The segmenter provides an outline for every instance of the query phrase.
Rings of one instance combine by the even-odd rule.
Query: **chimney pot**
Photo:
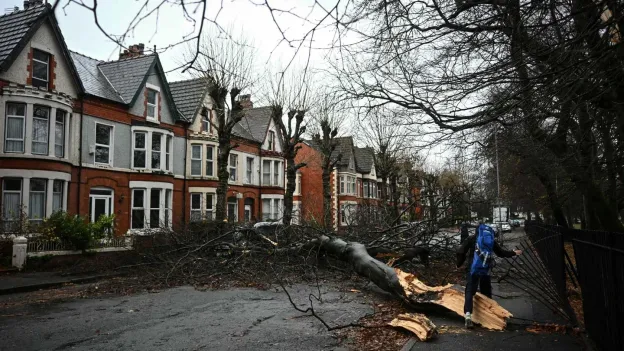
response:
[[[26,0],[23,2],[23,6],[24,10],[27,10],[30,6],[30,0]]]
[[[142,43],[138,43],[140,44],[135,44],[128,46],[128,49],[124,50],[123,53],[120,53],[119,59],[123,59],[127,58],[143,56],[144,54],[144,44]]]
[[[239,101],[241,105],[242,108],[245,109],[253,108],[253,103],[251,100],[251,94],[243,94],[245,95],[240,95]]]

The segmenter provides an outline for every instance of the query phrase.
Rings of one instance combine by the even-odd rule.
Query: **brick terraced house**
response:
[[[36,0],[25,1],[25,8],[0,17],[0,180],[1,184],[0,203],[5,230],[24,212],[32,223],[37,223],[55,211],[63,210],[95,219],[104,214],[116,214],[116,234],[143,232],[192,220],[213,218],[216,199],[216,162],[217,142],[210,121],[213,115],[206,85],[201,79],[169,83],[157,54],[145,54],[143,44],[133,45],[115,61],[102,61],[68,50],[51,7]],[[253,108],[250,95],[240,97],[246,106],[244,119],[236,126],[234,141],[238,146],[229,157],[230,184],[227,207],[230,220],[280,219],[283,204],[284,184],[284,164],[276,128],[272,124],[268,108]]]

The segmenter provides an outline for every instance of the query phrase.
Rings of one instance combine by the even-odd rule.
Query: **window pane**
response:
[[[269,199],[263,199],[262,202],[262,208],[263,220],[266,220],[271,219],[271,200]]]
[[[132,228],[135,229],[139,229],[144,228],[144,219],[145,213],[143,209],[138,209],[140,210],[132,210]]]
[[[158,209],[154,210],[150,210],[150,228],[160,228],[160,210]]]
[[[137,148],[144,149],[146,146],[146,134],[144,133],[135,133],[135,148]]]
[[[191,175],[196,176],[201,176],[201,160],[191,160]]]
[[[100,124],[96,124],[96,143],[99,144],[106,145],[110,145],[110,135],[111,129],[112,127]]]
[[[48,154],[48,119],[33,118],[32,136],[33,140],[32,145],[32,153],[39,154]]]
[[[206,202],[205,206],[207,210],[211,210],[213,207],[213,194],[206,194]]]
[[[201,209],[201,194],[191,194],[191,209]]]
[[[96,147],[95,158],[95,162],[100,163],[109,163],[109,148],[107,147],[98,146]]]
[[[61,180],[54,180],[53,185],[53,192],[62,192],[63,188],[63,181]]]
[[[35,60],[42,61],[46,63],[50,62],[49,61],[49,54],[45,52],[38,50],[33,50],[33,57]]]
[[[21,179],[15,179],[5,178],[3,182],[3,188],[4,190],[13,191],[21,191],[21,187],[22,183]]]
[[[133,190],[133,207],[138,208],[143,208],[144,206],[144,190],[142,189],[137,189]]]
[[[159,151],[152,150],[152,168],[155,169],[160,169],[160,162],[161,156]]]
[[[201,159],[201,146],[199,145],[192,145],[192,151],[191,158],[197,159]]]
[[[156,151],[160,151],[161,149],[161,140],[162,134],[158,133],[153,133],[152,136],[152,150]]]
[[[31,179],[30,182],[30,191],[45,191],[46,183],[47,181],[44,179]]]
[[[7,103],[7,115],[18,116],[25,116],[26,105],[25,104]]]
[[[64,147],[65,139],[64,141],[65,128],[64,123],[58,121],[58,117],[55,126],[55,156],[58,157],[63,157],[64,155]]]
[[[90,192],[91,195],[105,195],[112,196],[112,190],[100,189],[91,189]]]
[[[48,119],[49,117],[50,110],[48,107],[35,105],[34,108],[33,113],[33,117],[36,118]]]
[[[42,80],[43,81],[47,81],[48,79],[48,64],[35,61],[33,61],[33,70],[32,75],[34,79]]]
[[[16,139],[23,139],[23,131],[24,119],[22,118],[8,117],[7,124],[7,138]]]
[[[155,106],[148,105],[147,108],[147,116],[150,117],[155,117]]]
[[[166,152],[169,153],[171,150],[172,137],[171,136],[167,136],[166,148]]]
[[[209,160],[213,160],[213,156],[214,150],[213,146],[207,146],[206,151],[206,159]]]
[[[134,153],[134,167],[137,168],[145,168],[145,156],[146,152],[142,150],[135,150]]]
[[[151,189],[150,194],[150,208],[160,208],[160,203],[161,189]]]
[[[21,193],[14,193],[4,192],[3,195],[2,202],[3,218],[5,219],[16,218],[20,218],[21,197]]]
[[[156,101],[157,91],[150,89],[148,89],[148,93],[147,95],[148,103],[151,104],[155,105],[156,103]]]

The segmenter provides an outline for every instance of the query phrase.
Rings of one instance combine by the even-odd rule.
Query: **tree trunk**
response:
[[[324,165],[323,170],[322,176],[323,190],[323,225],[326,231],[332,231],[332,206],[330,176],[331,178],[331,171],[327,165]]]
[[[294,156],[289,154],[285,155],[287,167],[286,168],[287,183],[286,190],[284,197],[284,208],[283,221],[284,225],[290,225],[292,218],[293,202],[293,198],[295,190],[296,184],[296,168]]]
[[[226,218],[227,202],[227,193],[229,177],[228,166],[228,160],[230,151],[229,148],[229,140],[225,147],[222,144],[220,139],[217,160],[218,187],[216,191],[217,197],[217,202],[215,214],[215,221],[218,223],[223,223]]]

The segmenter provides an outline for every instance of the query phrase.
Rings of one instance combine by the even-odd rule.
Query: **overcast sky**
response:
[[[284,66],[296,55],[296,49],[281,41],[282,35],[266,6],[254,4],[261,0],[223,0],[223,7],[219,12],[221,1],[209,0],[209,6],[206,12],[206,18],[216,19],[219,25],[226,29],[241,32],[253,42],[258,54],[258,64],[262,67],[279,65]],[[56,13],[62,31],[68,46],[72,50],[100,60],[114,60],[118,58],[119,48],[115,43],[108,39],[96,25],[91,11],[72,3],[64,8],[68,0],[61,0]],[[181,5],[162,5],[158,12],[151,15],[137,26],[124,41],[126,45],[144,43],[147,49],[155,47],[162,49],[183,39],[199,29],[199,24],[194,28],[192,21],[185,19]],[[107,33],[115,35],[123,34],[138,12],[143,16],[163,0],[106,0],[98,2],[97,16],[100,24]],[[276,20],[289,39],[300,39],[310,30],[311,24],[289,14],[274,12]],[[273,0],[269,2],[274,9],[290,10],[300,16],[305,17],[311,12],[314,0]],[[321,49],[309,50],[307,43],[296,57],[295,63],[304,64],[310,54],[310,64],[318,68],[324,64],[327,51]],[[169,72],[180,65],[185,47],[180,45],[160,54],[165,70]],[[315,47],[327,47],[331,41],[332,30],[320,30],[315,31]],[[23,0],[3,0],[2,10],[16,6],[23,9]],[[186,77],[179,71],[169,73],[168,79],[172,82]],[[201,16],[201,8],[189,7],[188,11],[197,21]],[[317,7],[308,18],[312,24],[323,14]],[[218,30],[214,24],[205,21],[205,32]],[[321,2],[329,6],[336,0],[327,0]],[[84,0],[86,4],[92,5],[91,0]],[[147,8],[140,9],[145,3]]]

